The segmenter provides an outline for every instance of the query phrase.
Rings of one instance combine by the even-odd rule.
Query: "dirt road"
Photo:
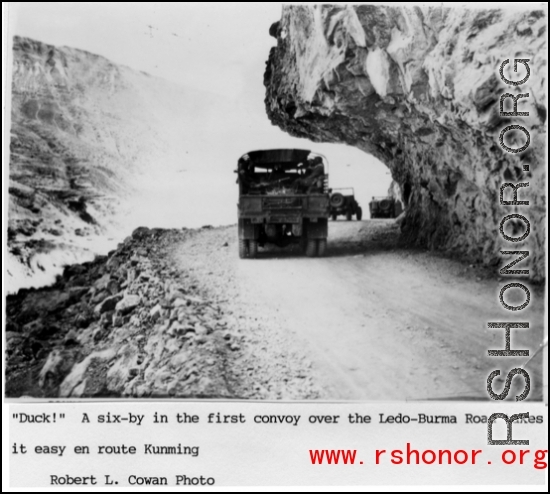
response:
[[[247,337],[248,355],[235,364],[235,382],[256,381],[258,390],[270,391],[275,384],[280,388],[277,397],[285,397],[285,382],[294,377],[308,381],[308,392],[303,396],[334,400],[366,400],[487,399],[486,378],[494,369],[502,370],[494,383],[495,392],[502,392],[507,371],[523,364],[528,359],[487,357],[487,349],[504,349],[504,330],[487,329],[488,321],[529,321],[530,329],[512,329],[512,349],[526,348],[535,351],[543,339],[544,296],[541,289],[532,288],[530,305],[518,315],[502,308],[498,299],[499,290],[506,283],[496,277],[497,269],[487,270],[426,251],[398,248],[398,226],[391,220],[367,220],[361,222],[331,221],[329,228],[329,246],[326,258],[306,258],[297,252],[273,248],[261,250],[258,259],[238,259],[235,227],[208,230],[183,245],[174,246],[172,254],[175,264],[192,272],[211,295],[232,308]],[[530,362],[531,392],[528,399],[540,399],[542,392],[542,352]],[[523,301],[522,291],[513,288],[506,295],[508,304],[514,300]],[[510,394],[523,391],[523,378],[515,377]],[[287,370],[295,362],[300,362],[294,376]]]

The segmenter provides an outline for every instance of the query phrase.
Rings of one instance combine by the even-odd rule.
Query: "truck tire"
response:
[[[330,198],[329,202],[332,207],[334,208],[338,208],[342,206],[344,204],[345,200],[343,194],[339,193],[334,193]]]
[[[359,222],[362,218],[362,209],[361,207],[357,207],[356,214],[356,218]]]
[[[315,239],[308,239],[307,241],[306,252],[306,256],[309,257],[315,257],[317,253],[317,240]]]
[[[243,259],[247,257],[248,255],[248,241],[245,239],[239,239],[239,258]]]
[[[347,221],[351,221],[352,217],[352,213],[349,211],[347,211],[346,214],[346,219]]]
[[[258,241],[256,240],[249,240],[248,243],[248,257],[251,258],[256,258],[258,253]]]
[[[299,248],[301,253],[304,254],[305,254],[307,247],[307,237],[304,235],[302,235],[299,240]]]
[[[390,213],[393,205],[393,202],[390,200],[388,199],[384,199],[379,202],[379,208],[387,214]]]
[[[332,216],[331,216],[333,221],[336,221],[337,219],[337,214],[332,214]]]
[[[320,257],[324,257],[326,252],[327,244],[327,240],[328,239],[324,238],[322,239],[318,239],[317,242],[317,256]]]

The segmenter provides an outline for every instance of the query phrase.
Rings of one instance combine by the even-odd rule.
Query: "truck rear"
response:
[[[329,208],[328,176],[325,171],[327,164],[324,158],[307,150],[284,149],[249,152],[240,159],[237,170],[239,187],[238,220],[239,252],[240,258],[253,258],[257,256],[259,247],[274,244],[280,247],[286,247],[294,244],[300,246],[307,256],[324,256],[327,244]]]

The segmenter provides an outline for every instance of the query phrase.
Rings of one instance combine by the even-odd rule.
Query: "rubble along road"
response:
[[[200,397],[268,399],[356,399],[360,400],[487,399],[486,378],[494,369],[501,369],[501,376],[494,381],[494,390],[500,393],[508,370],[521,365],[525,359],[487,357],[487,350],[504,348],[504,331],[487,329],[488,321],[530,320],[530,329],[513,332],[512,347],[536,350],[543,339],[543,288],[532,288],[532,302],[522,315],[512,317],[499,306],[498,293],[502,284],[491,271],[431,252],[398,246],[399,230],[394,220],[369,220],[357,222],[330,222],[327,257],[307,258],[295,249],[261,248],[257,259],[238,259],[236,226],[190,230],[137,229],[114,253],[90,263],[68,267],[56,285],[44,289],[21,291],[7,300],[7,344],[6,395],[82,397],[105,396],[150,397]],[[542,355],[530,361],[531,399],[542,397]],[[523,381],[514,379],[510,396],[521,393]]]

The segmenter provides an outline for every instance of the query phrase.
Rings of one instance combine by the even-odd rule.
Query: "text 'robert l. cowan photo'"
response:
[[[5,349],[5,398],[333,400],[542,400],[545,316],[547,12],[540,7],[495,8],[430,6],[135,3],[21,3],[10,5],[8,65],[9,178],[7,244],[4,272],[6,304]]]

